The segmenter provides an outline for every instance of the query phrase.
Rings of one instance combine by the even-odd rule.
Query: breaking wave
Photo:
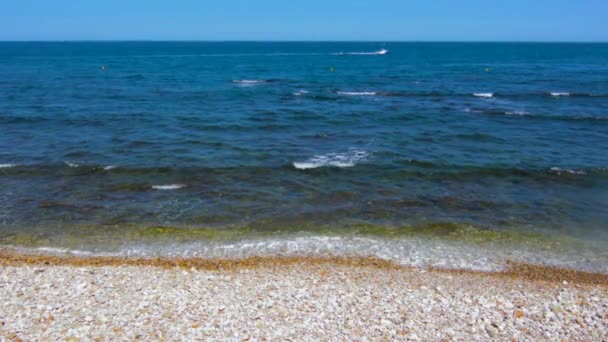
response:
[[[324,167],[336,167],[341,168],[354,167],[358,163],[368,157],[369,153],[362,150],[352,149],[346,153],[332,153],[320,155],[317,155],[303,162],[293,162],[293,166],[297,169],[303,170]]]

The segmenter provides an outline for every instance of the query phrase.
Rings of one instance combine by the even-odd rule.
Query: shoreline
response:
[[[264,257],[241,259],[181,259],[171,258],[137,259],[102,257],[65,257],[15,254],[0,251],[0,336],[0,340],[218,340],[241,341],[278,340],[392,340],[407,341],[430,340],[605,340],[608,336],[608,275],[528,265],[514,264],[502,272],[487,272],[406,267],[378,258]]]
[[[561,283],[565,282],[590,285],[596,285],[608,287],[608,274],[544,265],[516,262],[508,262],[505,270],[495,271],[481,271],[462,269],[407,266],[401,265],[393,261],[372,257],[338,257],[296,256],[258,256],[242,258],[205,258],[195,257],[191,258],[171,257],[137,257],[93,256],[60,256],[41,254],[31,254],[0,250],[0,267],[13,266],[57,266],[92,267],[125,266],[191,269],[209,271],[233,271],[245,269],[288,267],[298,265],[310,267],[314,266],[331,265],[343,267],[352,267],[399,270],[421,270],[438,273],[479,275],[489,277],[507,278],[528,281],[540,281],[552,283]]]

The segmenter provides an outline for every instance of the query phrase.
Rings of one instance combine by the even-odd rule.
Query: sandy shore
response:
[[[608,282],[606,276],[518,264],[503,273],[483,273],[405,268],[377,259],[257,258],[236,261],[222,260],[171,259],[133,260],[110,258],[65,258],[0,254],[0,340],[210,340],[338,340],[512,340],[599,341],[608,339]]]

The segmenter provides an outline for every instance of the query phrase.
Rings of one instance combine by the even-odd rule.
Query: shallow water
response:
[[[0,245],[96,253],[122,253],[210,255],[247,246],[247,253],[347,253],[372,254],[401,261],[461,267],[493,264],[488,260],[520,259],[605,271],[608,258],[608,44],[334,43],[0,43]]]

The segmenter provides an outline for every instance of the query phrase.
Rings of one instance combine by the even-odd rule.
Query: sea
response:
[[[391,260],[404,265],[495,271],[517,261],[608,273],[608,44],[524,43],[273,42],[1,42],[0,47],[0,247],[37,253],[158,257],[228,257],[304,255],[327,256],[368,256]]]

